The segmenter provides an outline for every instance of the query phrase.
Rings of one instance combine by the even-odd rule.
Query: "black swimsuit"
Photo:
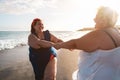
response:
[[[30,60],[32,64],[34,71],[35,75],[35,79],[38,80],[42,80],[44,75],[44,71],[46,67],[46,66],[48,63],[50,59],[50,58],[52,54],[55,58],[56,56],[56,49],[52,47],[47,48],[43,48],[35,49],[31,47],[29,47],[29,51],[30,53],[29,54]],[[50,34],[48,30],[44,32],[44,34],[45,40],[50,41]]]

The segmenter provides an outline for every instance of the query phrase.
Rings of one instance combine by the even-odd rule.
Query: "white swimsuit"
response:
[[[79,65],[79,70],[77,76],[77,80],[120,80],[120,47],[110,50],[97,50],[93,52],[90,53],[82,51],[80,52]]]

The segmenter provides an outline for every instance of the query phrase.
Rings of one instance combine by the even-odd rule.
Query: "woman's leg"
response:
[[[49,61],[46,67],[44,74],[44,80],[56,80],[57,67],[57,58],[55,57]]]
[[[47,62],[43,60],[41,60],[41,58],[37,55],[38,56],[31,54],[29,56],[31,64],[32,64],[33,69],[35,77],[35,80],[43,80],[45,68],[48,63],[48,60]]]

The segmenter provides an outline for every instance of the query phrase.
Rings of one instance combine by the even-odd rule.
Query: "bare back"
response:
[[[101,35],[103,36],[101,40],[102,40],[100,44],[100,48],[104,50],[107,50],[115,48],[120,46],[120,35],[119,31],[114,28],[108,28],[110,29],[102,30],[101,29],[102,33]]]

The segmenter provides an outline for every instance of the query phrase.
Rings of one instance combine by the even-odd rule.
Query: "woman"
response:
[[[48,31],[49,30],[43,31],[43,27],[44,28],[42,21],[40,19],[36,18],[37,19],[34,19],[31,25],[31,33],[28,38],[28,43],[30,47],[29,46],[29,51],[30,55],[29,53],[30,60],[32,64],[35,75],[35,79],[38,80],[56,80],[56,71],[57,65],[56,67],[57,63],[56,56],[56,51],[53,47],[49,47],[54,43],[61,42],[63,41],[57,38]]]
[[[77,77],[78,80],[120,80],[120,60],[119,62],[120,56],[120,34],[118,30],[118,29],[115,28],[116,20],[117,22],[118,14],[116,13],[117,12],[111,9],[112,8],[102,6],[102,7],[99,8],[95,18],[94,20],[96,24],[95,25],[95,30],[92,31],[81,37],[81,38],[69,40],[69,41],[61,43],[54,45],[57,49],[61,48],[72,49],[77,49],[81,50],[80,52],[79,65],[79,69]]]

